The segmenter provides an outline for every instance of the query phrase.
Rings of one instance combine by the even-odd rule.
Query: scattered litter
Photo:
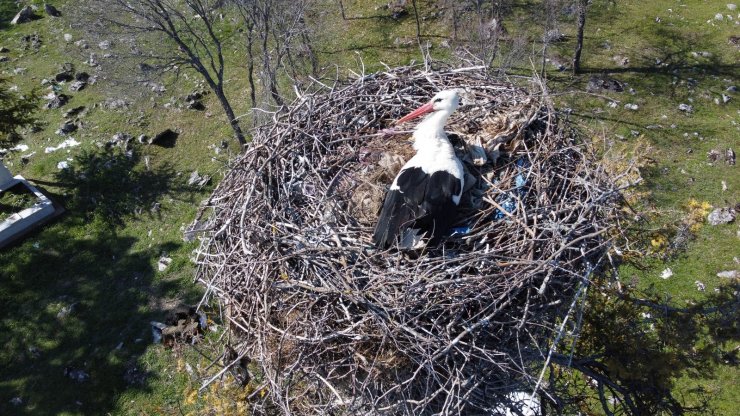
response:
[[[69,168],[69,164],[68,161],[64,160],[57,163],[57,169],[62,170],[67,169]]]
[[[725,156],[725,160],[726,164],[731,165],[731,166],[736,164],[736,155],[733,149],[729,147],[726,151]]]
[[[167,318],[164,323],[153,321],[149,323],[152,325],[152,331],[154,343],[161,343],[167,347],[171,347],[177,342],[194,343],[198,341],[200,337],[207,329],[207,320],[204,313],[198,311],[193,306],[185,310],[176,311]]]
[[[667,268],[661,273],[660,277],[665,280],[673,276],[673,272],[672,269],[668,268]]]
[[[722,191],[724,192],[728,190],[728,187],[726,181],[722,180],[721,183],[722,187]]]
[[[75,147],[80,145],[81,143],[76,141],[74,138],[70,137],[57,146],[55,147],[47,147],[44,152],[48,154],[56,151],[61,149]]]
[[[635,111],[639,109],[639,107],[637,104],[627,103],[629,104],[625,104],[624,107],[626,109]]]
[[[689,113],[693,112],[693,107],[690,105],[683,103],[681,103],[678,107],[679,110],[685,112]]]
[[[19,144],[9,149],[11,151],[13,151],[24,152],[29,150],[29,146],[25,144]]]
[[[705,291],[706,287],[705,284],[700,281],[696,280],[695,283],[696,286],[698,291]]]
[[[11,399],[10,402],[13,406],[19,406],[23,404],[23,400],[19,397],[15,397]]]

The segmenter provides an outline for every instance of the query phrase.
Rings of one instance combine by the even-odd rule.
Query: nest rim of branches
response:
[[[555,110],[541,91],[531,92],[488,76],[484,68],[439,68],[432,73],[408,65],[329,86],[318,82],[271,122],[256,129],[253,141],[208,200],[213,212],[206,225],[211,231],[199,248],[197,280],[227,308],[226,318],[237,335],[231,343],[239,358],[248,357],[261,365],[267,397],[258,400],[260,406],[274,406],[283,413],[323,414],[340,408],[360,413],[425,414],[491,413],[499,406],[521,406],[509,393],[522,389],[547,395],[540,369],[583,292],[589,276],[598,268],[607,251],[617,189],[579,136],[558,118]],[[439,245],[419,250],[377,250],[371,244],[373,212],[404,158],[410,156],[396,130],[388,128],[394,120],[441,89],[461,88],[463,104],[446,127],[474,185],[465,190],[456,232]],[[358,199],[363,188],[373,190]]]

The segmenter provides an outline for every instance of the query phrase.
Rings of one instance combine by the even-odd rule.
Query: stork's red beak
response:
[[[398,120],[395,124],[398,124],[414,119],[430,112],[434,111],[433,102],[430,102],[422,106],[410,113]]]

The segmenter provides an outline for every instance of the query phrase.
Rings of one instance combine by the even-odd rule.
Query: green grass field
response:
[[[127,93],[126,85],[115,84],[116,74],[104,74],[60,109],[37,111],[42,130],[22,134],[28,151],[11,152],[3,161],[14,174],[22,174],[67,208],[67,214],[13,247],[0,251],[0,379],[0,414],[54,415],[101,414],[225,414],[245,411],[245,403],[234,401],[251,393],[226,383],[197,394],[200,380],[214,356],[206,345],[215,345],[219,334],[212,334],[204,347],[169,349],[153,344],[149,321],[162,321],[171,309],[199,302],[202,290],[193,283],[194,266],[189,259],[198,242],[183,242],[182,230],[192,221],[199,206],[222,177],[237,147],[213,95],[206,96],[206,113],[165,105],[173,97],[183,97],[196,86],[192,72],[160,96],[143,96],[131,89],[129,110],[107,110],[101,105],[107,98]],[[740,82],[740,50],[727,39],[740,33],[739,14],[726,9],[726,1],[596,1],[587,20],[582,76],[549,68],[545,77],[558,106],[572,108],[571,118],[608,154],[628,155],[640,164],[643,181],[635,191],[634,207],[644,214],[633,244],[651,248],[653,254],[621,269],[622,281],[634,280],[641,290],[658,292],[682,307],[700,301],[725,282],[715,274],[740,267],[733,258],[740,257],[738,224],[706,226],[702,202],[713,207],[736,205],[740,196],[739,168],[720,162],[710,164],[706,153],[713,149],[740,151],[740,96],[725,89]],[[323,22],[314,40],[327,77],[380,70],[389,66],[420,62],[413,17],[391,20],[381,1],[353,1],[344,1],[348,20],[342,20],[335,2],[329,1],[308,17]],[[18,26],[7,25],[16,10],[12,2],[0,2],[0,45],[8,48],[9,61],[0,63],[0,75],[21,94],[49,93],[40,81],[53,76],[64,62],[72,62],[79,71],[95,72],[82,62],[87,58],[73,42],[84,36],[62,19],[45,18]],[[679,396],[701,386],[710,393],[717,415],[733,415],[737,407],[737,366],[720,364],[704,373],[682,375],[675,386]],[[167,128],[181,132],[174,147],[135,145],[132,155],[98,146],[119,132],[152,135]],[[228,89],[239,115],[249,110],[241,53],[236,45],[229,53]],[[59,145],[65,138],[55,133],[67,108],[86,106],[80,130],[71,134],[81,145],[45,154],[45,148]],[[541,29],[524,20],[540,5],[537,1],[517,0],[507,25],[510,34],[540,39]],[[439,17],[422,20],[422,32],[432,45],[431,56],[449,59],[453,52],[440,46],[449,29]],[[550,55],[567,62],[573,48],[574,22],[565,17],[560,26],[568,40],[550,46]],[[624,83],[626,92],[584,92],[591,75],[607,75]],[[186,183],[193,170],[213,176],[211,184],[200,190]],[[683,223],[691,226],[687,244],[679,250],[669,249]],[[43,40],[39,49],[24,49],[23,36],[35,33]],[[530,75],[533,69],[528,59],[515,62],[510,72]],[[157,262],[163,254],[174,259],[167,269],[159,272]],[[217,155],[211,147],[227,138],[230,147]],[[67,375],[76,369],[90,376],[80,383]],[[427,1],[419,1],[422,14],[435,10]],[[735,16],[732,20],[714,21],[717,12]],[[732,98],[727,104],[714,104],[723,92]],[[728,351],[739,346],[736,336],[725,346]],[[67,160],[72,170],[59,170],[56,164]],[[670,279],[659,278],[666,267],[674,272]],[[131,374],[147,374],[143,382],[132,381]],[[693,106],[691,114],[677,109],[683,103]],[[625,109],[624,104],[638,104],[638,111]],[[705,291],[697,291],[695,280],[705,284]],[[63,12],[69,3],[54,1]],[[71,43],[63,39],[65,32],[74,36]],[[35,152],[24,164],[20,156]]]

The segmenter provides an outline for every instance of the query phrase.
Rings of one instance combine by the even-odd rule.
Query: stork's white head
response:
[[[445,90],[438,93],[426,104],[420,107],[397,121],[397,123],[402,123],[416,118],[429,113],[444,113],[444,120],[456,110],[460,103],[459,95],[457,90]]]

